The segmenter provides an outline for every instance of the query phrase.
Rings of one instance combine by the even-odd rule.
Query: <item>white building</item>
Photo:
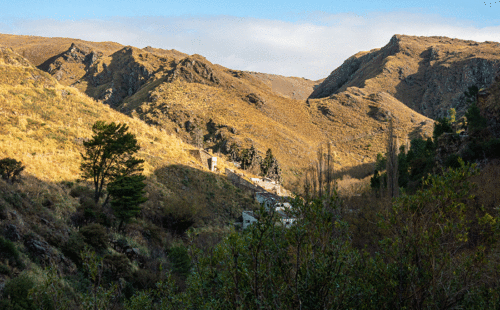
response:
[[[253,223],[258,221],[258,216],[252,211],[243,211],[242,214],[243,221],[242,226],[243,229],[245,229],[250,225]]]

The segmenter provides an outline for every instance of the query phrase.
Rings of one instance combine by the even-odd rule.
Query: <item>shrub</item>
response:
[[[120,278],[129,278],[131,274],[131,265],[129,259],[123,254],[106,254],[103,259],[103,261],[105,268],[105,275],[112,281],[116,281]]]
[[[92,246],[96,249],[100,250],[108,248],[109,237],[105,227],[99,224],[94,223],[84,227],[80,229],[80,233],[84,241]]]
[[[9,267],[4,265],[0,263],[0,274],[9,275],[11,274],[11,271]]]
[[[22,164],[21,162],[11,158],[5,158],[1,160],[0,161],[0,174],[4,180],[8,182],[13,183],[17,180],[20,175],[20,174],[25,168]]]
[[[85,244],[82,235],[78,233],[72,233],[69,238],[67,242],[62,246],[62,252],[74,262],[78,265],[81,265],[81,257],[80,253],[84,250]]]
[[[133,282],[135,286],[136,287],[141,290],[147,289],[151,289],[155,288],[155,284],[160,280],[159,275],[147,269],[139,269],[133,273]]]
[[[485,152],[488,157],[493,158],[499,158],[500,156],[500,139],[491,139],[485,143]]]
[[[84,186],[78,185],[78,186],[71,188],[69,195],[75,198],[85,196],[92,197],[92,190]]]
[[[438,138],[444,133],[449,133],[453,132],[453,130],[451,122],[449,118],[439,118],[435,123],[433,134],[433,139],[434,143],[436,143]]]
[[[445,167],[458,168],[461,166],[459,160],[460,156],[457,154],[452,154],[448,156],[445,161]]]
[[[187,248],[181,245],[182,246],[174,246],[169,249],[168,253],[168,257],[171,263],[172,263],[173,271],[183,276],[187,276],[189,274],[191,267],[191,262],[190,258],[188,254]]]
[[[9,264],[11,265],[15,265],[20,268],[24,268],[24,264],[21,261],[19,252],[13,242],[2,237],[0,237],[0,258],[8,260]]]
[[[10,193],[5,193],[3,197],[5,201],[11,205],[12,206],[19,209],[20,208],[23,206],[23,195],[16,192],[12,192]]]
[[[34,287],[34,283],[32,279],[25,274],[21,275],[8,281],[5,285],[3,293],[4,300],[0,301],[0,309],[11,310],[21,310],[36,309],[32,301],[28,298],[29,290]]]

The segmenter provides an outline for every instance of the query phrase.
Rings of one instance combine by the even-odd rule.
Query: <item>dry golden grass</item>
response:
[[[190,164],[194,159],[185,150],[192,148],[175,137],[147,124],[140,120],[131,118],[113,110],[108,106],[98,103],[84,95],[74,88],[60,85],[49,75],[35,68],[10,65],[4,63],[0,65],[0,112],[2,116],[0,120],[0,140],[2,144],[0,151],[0,157],[14,157],[27,165],[26,172],[44,180],[58,181],[63,180],[75,180],[79,173],[80,153],[82,149],[82,139],[92,137],[91,127],[96,120],[114,121],[128,124],[131,132],[135,134],[141,146],[140,156],[146,159],[145,170],[146,174],[150,174],[156,169],[169,164]],[[9,51],[2,50],[3,56]]]
[[[136,85],[142,85],[130,96],[125,96],[122,105],[115,107],[120,111],[141,119],[189,143],[192,135],[185,131],[184,125],[187,120],[202,127],[203,134],[208,134],[206,124],[211,120],[217,125],[233,127],[238,133],[225,132],[225,138],[230,142],[235,142],[246,148],[253,144],[263,156],[269,147],[281,164],[286,182],[292,183],[301,170],[309,165],[319,144],[330,141],[334,144],[335,160],[338,167],[344,170],[359,166],[366,170],[366,164],[373,162],[378,152],[384,152],[386,123],[369,115],[373,109],[390,112],[399,119],[401,141],[417,135],[419,124],[424,121],[428,121],[420,130],[422,135],[428,135],[432,125],[431,121],[412,111],[388,94],[351,88],[345,93],[328,99],[304,101],[290,98],[306,98],[305,94],[316,82],[294,77],[285,77],[232,70],[211,63],[199,55],[188,56],[175,50],[164,50],[149,48],[139,49],[106,42],[98,43],[60,38],[47,38],[1,35],[4,44],[20,51],[30,51],[31,61],[36,64],[40,63],[39,59],[57,55],[66,51],[73,42],[81,49],[103,54],[86,74],[82,64],[76,64],[61,57],[52,59],[52,63],[58,62],[65,73],[60,78],[61,83],[67,85],[71,84],[93,98],[102,98],[102,94],[113,86],[124,94],[123,89],[130,88],[130,81],[124,80],[124,76],[130,76],[130,70],[135,70],[134,74],[146,71],[152,74],[146,77],[138,75]],[[186,64],[195,62],[207,68],[207,72],[218,78],[216,83]],[[246,101],[246,96],[252,92],[263,99],[264,104],[257,106]],[[91,80],[98,76],[105,76],[97,85]],[[213,147],[221,141],[206,142],[205,147]],[[37,46],[53,46],[43,53]],[[171,76],[174,68],[179,75],[175,78]],[[177,70],[182,62],[187,66]],[[198,82],[188,82],[189,76]],[[298,93],[293,94],[295,86]]]
[[[130,132],[135,135],[141,147],[137,157],[144,159],[144,173],[147,177],[147,193],[149,200],[143,206],[145,217],[160,219],[166,213],[183,214],[194,221],[196,225],[213,224],[224,224],[230,218],[236,218],[240,213],[242,208],[251,208],[254,203],[248,196],[236,190],[222,175],[209,172],[206,163],[201,163],[188,152],[194,147],[183,142],[176,136],[156,127],[148,125],[143,121],[120,113],[106,105],[95,101],[73,87],[63,86],[48,74],[32,66],[20,64],[18,55],[7,49],[0,49],[0,158],[9,157],[21,161],[26,168],[23,174],[24,183],[14,185],[16,190],[27,194],[34,202],[40,204],[48,198],[53,204],[50,210],[57,219],[66,219],[77,210],[78,200],[68,195],[70,189],[63,184],[79,182],[80,174],[81,153],[83,149],[83,140],[92,136],[92,125],[98,120],[128,124]],[[226,167],[235,169],[221,157],[218,161],[218,169],[223,172]]]

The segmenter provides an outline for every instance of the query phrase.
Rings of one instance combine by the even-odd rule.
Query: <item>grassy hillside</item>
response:
[[[408,139],[408,133],[426,135],[430,133],[431,121],[395,102],[393,97],[384,95],[380,90],[374,90],[359,96],[355,92],[319,103],[305,99],[318,83],[301,78],[287,77],[228,69],[210,62],[201,55],[187,55],[174,50],[164,50],[148,47],[143,49],[75,40],[70,45],[68,39],[6,36],[3,44],[22,50],[30,51],[33,60],[45,57],[42,68],[65,85],[71,85],[95,99],[104,102],[119,111],[135,117],[188,143],[193,143],[195,134],[203,136],[203,146],[226,155],[233,142],[242,149],[253,145],[263,157],[269,147],[282,166],[285,185],[297,184],[304,168],[310,165],[320,144],[327,142],[333,143],[336,156],[336,168],[351,172],[352,176],[361,178],[372,172],[372,167],[376,154],[385,150],[384,139],[388,111],[403,121],[399,122],[401,141]],[[37,49],[37,44],[53,44],[59,48],[55,56]],[[353,105],[348,102],[351,95],[359,102]],[[33,42],[27,45],[20,44],[23,40]]]
[[[75,88],[61,85],[52,76],[32,66],[24,59],[7,48],[0,48],[0,55],[0,142],[0,158],[9,157],[22,161],[26,167],[25,173],[41,181],[54,183],[67,182],[76,182],[79,178],[80,155],[83,140],[92,136],[91,128],[95,121],[100,120],[119,122],[128,124],[131,133],[135,134],[141,146],[138,156],[145,160],[144,172],[148,179],[148,191],[151,198],[145,206],[151,208],[182,208],[182,204],[190,208],[199,208],[189,213],[200,215],[196,218],[203,222],[205,218],[215,219],[214,223],[224,223],[238,217],[240,211],[246,207],[251,207],[252,201],[245,196],[236,192],[223,176],[210,173],[207,167],[189,154],[188,150],[193,148],[176,137],[158,128],[150,126],[138,119],[131,118],[114,110],[108,106],[97,102],[83,94]],[[220,213],[215,217],[210,213],[225,203],[232,211],[228,213]],[[221,159],[218,167],[223,170],[227,164]],[[208,200],[207,195],[216,197]],[[181,180],[187,180],[185,186]]]

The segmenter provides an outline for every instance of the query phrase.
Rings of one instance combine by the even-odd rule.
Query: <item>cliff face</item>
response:
[[[480,88],[489,86],[498,72],[500,65],[500,44],[495,42],[488,42],[480,43],[442,37],[422,37],[395,35],[385,47],[367,52],[360,52],[346,60],[341,66],[334,70],[324,82],[311,94],[309,98],[324,98],[341,92],[352,86],[365,89],[369,92],[383,91],[388,93],[412,109],[430,118],[446,117],[448,108],[455,108],[459,117],[467,110],[463,98],[463,93],[469,86],[476,85]]]

